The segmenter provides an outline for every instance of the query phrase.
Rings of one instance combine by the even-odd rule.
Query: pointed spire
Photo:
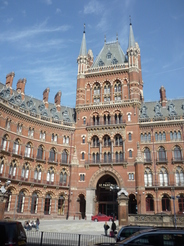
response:
[[[79,56],[87,56],[86,40],[85,35],[85,23],[84,26],[83,37],[80,50]]]
[[[135,47],[135,41],[133,31],[131,20],[131,15],[130,17],[130,26],[129,39],[129,43],[128,48]]]

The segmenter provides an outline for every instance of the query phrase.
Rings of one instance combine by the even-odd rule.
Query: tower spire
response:
[[[80,51],[79,56],[87,56],[86,40],[85,33],[85,25],[84,23],[84,28],[82,41]]]
[[[131,20],[131,15],[130,18],[130,27],[129,38],[129,42],[128,49],[136,47],[135,46],[135,41],[133,31]]]

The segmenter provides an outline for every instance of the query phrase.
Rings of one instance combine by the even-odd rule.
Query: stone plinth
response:
[[[126,197],[126,195],[122,193],[123,194],[119,195],[117,199],[118,203],[118,214],[119,222],[119,226],[127,225],[128,223],[128,201],[129,199],[127,195]]]

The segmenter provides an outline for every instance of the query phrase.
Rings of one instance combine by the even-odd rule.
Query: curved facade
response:
[[[174,213],[174,205],[177,213],[184,213],[184,186],[183,131],[184,99],[167,100],[164,86],[160,88],[160,99],[156,102],[144,102],[140,49],[134,38],[132,26],[130,23],[129,45],[125,54],[118,41],[105,44],[94,62],[91,49],[87,54],[86,41],[86,35],[84,31],[79,55],[77,59],[78,65],[76,100],[76,108],[70,108],[60,105],[61,91],[57,92],[54,105],[48,102],[49,88],[44,91],[42,101],[28,96],[24,94],[26,79],[22,79],[17,82],[17,90],[12,89],[14,73],[8,74],[4,84],[0,83],[0,132],[1,138],[0,161],[0,178],[2,183],[11,180],[11,184],[8,188],[8,198],[5,208],[5,217],[13,218],[58,217],[80,217],[90,219],[91,215],[99,212],[117,215],[118,205],[116,200],[119,189],[124,188],[129,193],[129,213],[151,214],[163,212],[170,214]]]

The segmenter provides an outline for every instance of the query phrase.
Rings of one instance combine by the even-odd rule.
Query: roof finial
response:
[[[85,33],[85,22],[84,25],[84,29],[83,33]]]
[[[118,33],[116,33],[116,39],[118,42]]]
[[[104,43],[106,43],[106,35],[104,35]]]
[[[129,15],[130,23],[130,25],[132,25],[131,20],[131,15]]]

